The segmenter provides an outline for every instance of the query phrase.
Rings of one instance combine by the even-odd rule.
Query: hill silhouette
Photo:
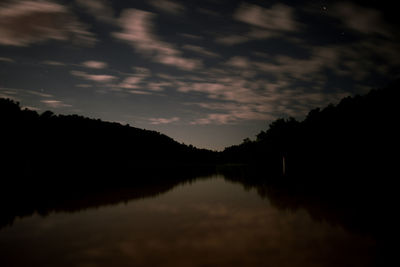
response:
[[[182,144],[165,135],[155,131],[150,131],[116,123],[107,122],[76,115],[56,115],[49,110],[39,114],[35,111],[20,108],[19,103],[8,99],[0,99],[0,114],[1,136],[3,143],[1,164],[3,174],[26,176],[41,174],[46,176],[53,175],[75,176],[85,174],[91,175],[96,174],[100,175],[109,174],[125,174],[131,171],[137,173],[139,169],[146,169],[146,172],[174,168],[188,168],[192,166],[207,165],[214,163],[216,153],[212,151]]]

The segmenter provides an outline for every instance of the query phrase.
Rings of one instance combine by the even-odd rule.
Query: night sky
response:
[[[76,114],[158,131],[168,135],[178,141],[200,147],[220,150],[227,146],[240,143],[246,137],[252,138],[261,130],[267,129],[269,123],[277,118],[292,116],[301,120],[310,109],[336,102],[345,96],[365,93],[371,88],[383,86],[399,77],[400,63],[400,43],[398,11],[393,6],[365,1],[237,1],[227,0],[175,1],[168,0],[122,1],[90,0],[58,1],[0,0],[0,97],[10,98],[19,101],[22,106],[42,112],[49,109],[58,114]]]

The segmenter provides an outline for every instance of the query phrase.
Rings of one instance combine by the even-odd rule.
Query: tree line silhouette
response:
[[[308,179],[314,183],[331,179],[336,182],[341,181],[346,183],[365,184],[368,180],[372,183],[377,182],[378,176],[381,183],[390,182],[398,171],[399,127],[398,107],[399,99],[400,82],[398,81],[382,89],[371,90],[368,94],[361,96],[347,97],[343,99],[336,105],[329,105],[322,109],[318,108],[311,110],[303,121],[298,121],[293,118],[275,120],[269,126],[268,130],[262,131],[256,136],[256,140],[252,141],[247,138],[242,144],[229,147],[224,150],[221,157],[224,162],[244,163],[249,164],[267,169],[276,176],[286,175],[286,179],[297,177],[304,182]],[[375,179],[369,179],[372,175]]]
[[[172,168],[189,168],[195,166],[203,166],[215,163],[215,152],[204,149],[200,149],[180,143],[165,135],[155,131],[150,131],[116,123],[102,121],[98,119],[91,119],[76,115],[56,115],[49,110],[39,114],[35,111],[21,108],[18,102],[7,99],[0,99],[0,117],[2,148],[1,158],[2,172],[15,175],[30,175],[39,173],[49,175],[65,175],[72,176],[87,173],[91,175],[95,173],[100,175],[109,174],[125,174],[130,171],[137,173],[139,169],[146,169],[146,172]]]
[[[56,115],[49,110],[39,114],[35,111],[21,108],[18,103],[8,99],[0,99],[0,118],[2,146],[2,171],[23,175],[33,173],[80,175],[85,172],[89,174],[125,174],[131,171],[137,173],[137,169],[162,170],[178,167],[211,166],[218,164],[235,163],[247,164],[268,170],[273,178],[283,175],[287,178],[300,177],[304,183],[307,178],[315,183],[332,179],[336,182],[359,183],[361,179],[365,183],[371,175],[381,176],[388,179],[397,173],[398,129],[397,107],[399,96],[399,80],[386,88],[372,91],[363,96],[347,97],[341,100],[339,104],[311,110],[303,121],[298,121],[294,118],[278,119],[270,124],[268,130],[259,132],[255,141],[246,138],[242,144],[229,147],[220,153],[179,143],[161,133],[75,115]]]

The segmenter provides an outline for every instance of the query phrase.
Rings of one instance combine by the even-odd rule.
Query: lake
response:
[[[139,266],[298,266],[372,266],[376,261],[377,242],[370,235],[355,231],[351,231],[337,222],[331,222],[327,219],[316,219],[305,207],[290,208],[277,205],[278,201],[252,187],[228,180],[222,175],[209,175],[153,191],[147,188],[148,194],[127,193],[118,201],[104,193],[100,202],[89,198],[72,204],[70,208],[67,202],[40,215],[37,211],[13,218],[12,223],[4,224],[0,229],[0,266]]]

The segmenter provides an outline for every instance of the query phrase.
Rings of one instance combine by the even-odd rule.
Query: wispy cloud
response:
[[[31,106],[24,105],[20,107],[23,109],[26,109],[34,111],[40,111],[41,109],[40,108]]]
[[[284,78],[290,76],[297,79],[309,81],[311,79],[316,79],[314,75],[321,71],[325,69],[330,69],[335,70],[338,63],[338,50],[330,48],[329,49],[316,47],[311,49],[310,48],[311,55],[309,58],[303,59],[295,58],[284,55],[278,55],[274,57],[274,61],[266,62],[255,62],[254,64],[262,71],[275,76],[279,78]]]
[[[8,88],[0,87],[0,93],[2,93],[2,97],[6,96],[4,95],[11,96],[16,96],[20,97],[24,99],[27,97],[30,98],[33,96],[37,96],[41,98],[52,98],[54,97],[53,94],[47,93],[46,94],[44,89],[36,90],[34,90],[18,88]]]
[[[186,38],[194,40],[200,40],[204,39],[204,37],[199,35],[190,34],[186,33],[181,33],[180,35]]]
[[[48,107],[53,108],[59,108],[68,107],[72,107],[72,105],[66,104],[61,101],[57,100],[42,100],[41,102],[48,106]]]
[[[30,94],[46,98],[52,98],[53,96],[52,94],[48,94],[48,93],[41,92],[30,90],[23,90]]]
[[[89,88],[94,86],[90,84],[89,84],[76,84],[75,87],[84,88]]]
[[[200,13],[208,16],[219,17],[220,17],[220,15],[217,11],[208,9],[206,8],[199,7],[195,10]]]
[[[166,87],[172,87],[173,85],[173,83],[169,82],[149,82],[151,83],[147,83],[146,88],[151,91],[158,92],[164,91]]]
[[[167,0],[150,0],[149,2],[152,6],[161,11],[169,13],[174,15],[178,15],[184,12],[185,11],[185,7],[183,5],[173,1]]]
[[[215,57],[213,58],[220,57],[217,53],[212,52],[208,50],[203,47],[195,45],[184,45],[182,48],[186,50],[188,50],[199,54],[204,56],[211,57]]]
[[[170,118],[151,118],[149,119],[150,123],[151,124],[155,125],[164,124],[168,124],[176,122],[180,120],[180,118],[178,117],[174,117]]]
[[[341,20],[344,25],[349,28],[355,31],[365,34],[376,34],[390,38],[393,38],[395,35],[394,30],[385,22],[382,14],[377,10],[365,7],[349,2],[341,2],[333,4],[331,15],[331,16]]]
[[[174,66],[184,70],[192,70],[200,68],[202,64],[200,60],[190,59],[182,57],[182,53],[171,44],[161,41],[158,37],[153,34],[153,29],[152,19],[155,15],[152,13],[135,9],[130,9],[123,12],[119,20],[119,24],[123,31],[113,34],[115,38],[129,42],[138,52],[142,53],[146,56],[151,57],[154,61],[162,64]]]
[[[327,67],[335,71],[339,66],[337,50],[324,48],[313,48],[310,59],[298,59],[280,55],[270,58],[270,62],[258,62],[245,57],[233,57],[223,64],[234,68],[210,69],[202,73],[203,79],[183,80],[176,81],[177,91],[184,94],[201,94],[206,97],[207,101],[196,102],[188,104],[204,109],[201,113],[205,115],[192,119],[191,124],[235,124],[247,120],[271,120],[283,116],[301,117],[311,108],[325,105],[332,101],[336,101],[349,94],[339,90],[333,91],[329,93],[322,90],[327,79],[324,73]],[[274,77],[273,81],[263,78],[253,79],[254,75],[261,74]],[[297,84],[300,80],[311,85],[310,87],[301,87]],[[341,70],[337,69],[338,73],[342,75]],[[313,77],[314,81],[309,77]]]
[[[0,62],[7,62],[11,63],[15,62],[12,58],[4,57],[0,57]]]
[[[108,66],[107,63],[104,62],[91,60],[92,61],[86,61],[82,63],[82,66],[89,68],[98,69],[103,69],[107,67]]]
[[[228,124],[234,120],[234,119],[230,114],[212,113],[213,114],[208,114],[205,118],[201,118],[193,120],[190,124],[195,125],[199,125],[218,124]]]
[[[230,58],[225,64],[229,66],[240,68],[248,68],[250,65],[251,64],[249,60],[245,57],[237,56],[233,56],[235,57]]]
[[[135,73],[130,74],[127,76],[119,83],[114,84],[110,85],[113,89],[118,91],[121,89],[125,90],[126,89],[141,89],[145,88],[144,80],[150,77],[151,76],[151,72],[149,69],[141,67],[135,67],[133,68],[135,72]],[[127,90],[131,93],[140,94],[145,94],[143,91],[131,90]],[[146,94],[150,94],[149,92]]]
[[[234,15],[234,18],[239,21],[271,31],[293,31],[298,29],[298,26],[295,20],[292,7],[287,6],[282,4],[277,4],[269,8],[265,8],[255,5],[246,3],[241,5]]]
[[[82,23],[69,11],[67,7],[52,1],[11,0],[4,3],[0,4],[0,45],[27,46],[31,44],[48,40],[54,40],[65,41],[70,40],[78,43],[89,44],[93,44],[96,40],[93,34],[87,30],[87,27]]]
[[[131,94],[142,95],[151,95],[152,93],[147,91],[137,90],[128,90],[127,92]]]
[[[134,89],[139,88],[139,85],[143,79],[143,77],[137,76],[131,76],[126,78],[116,87],[127,89]]]
[[[114,18],[114,11],[111,6],[110,2],[106,0],[75,0],[76,3],[81,7],[88,11],[88,13],[94,16],[97,20],[106,22],[111,24],[116,23],[115,19]]]
[[[338,77],[347,77],[359,81],[365,80],[368,76],[379,73],[383,75],[400,66],[400,62],[399,58],[400,52],[400,45],[395,42],[384,40],[371,40],[367,41],[362,41],[351,43],[345,45],[309,46],[309,58],[296,58],[284,55],[278,55],[272,56],[266,61],[255,61],[251,63],[257,70],[266,74],[271,75],[281,80],[295,79],[300,81],[311,82],[316,86],[319,83],[327,84],[329,79],[325,72],[327,70]]]
[[[281,36],[286,33],[298,31],[300,27],[294,16],[294,12],[293,8],[282,4],[277,4],[269,8],[260,7],[260,6],[252,4],[244,3],[237,9],[233,16],[236,21],[242,22],[250,26],[250,28],[247,32],[227,35],[226,33],[217,34],[215,41],[221,44],[230,46],[239,44],[254,40],[258,40]]]
[[[270,114],[264,113],[257,109],[257,105],[243,105],[239,103],[231,102],[227,102],[223,103],[219,102],[206,102],[202,103],[191,103],[191,105],[197,105],[211,112],[204,117],[195,119],[189,123],[195,125],[218,124],[231,124],[236,123],[241,120],[270,120],[274,117]]]
[[[44,61],[42,63],[46,65],[57,66],[65,66],[66,64],[62,62],[49,60]]]
[[[85,72],[79,71],[74,71],[76,70],[72,71],[71,70],[71,74],[75,76],[80,77],[84,79],[100,83],[108,83],[118,78],[115,76],[104,74],[89,74]]]
[[[247,81],[239,77],[230,76],[230,77],[223,76],[215,80],[215,83],[181,83],[181,87],[178,88],[178,91],[184,93],[197,92],[205,94],[209,98],[208,102],[196,103],[191,103],[211,111],[206,117],[196,119],[192,121],[192,124],[209,124],[213,123],[220,124],[232,123],[244,119],[257,120],[270,118],[272,116],[267,112],[272,112],[272,110],[265,111],[261,108],[267,104],[270,100],[265,92],[257,93],[256,90],[252,89],[255,85],[247,82]]]
[[[0,87],[0,98],[7,98],[18,101],[17,92],[15,90],[7,88],[4,88]]]
[[[234,45],[247,42],[248,41],[252,39],[248,37],[243,35],[229,35],[221,34],[216,38],[216,42],[221,44],[231,46],[229,45]]]

